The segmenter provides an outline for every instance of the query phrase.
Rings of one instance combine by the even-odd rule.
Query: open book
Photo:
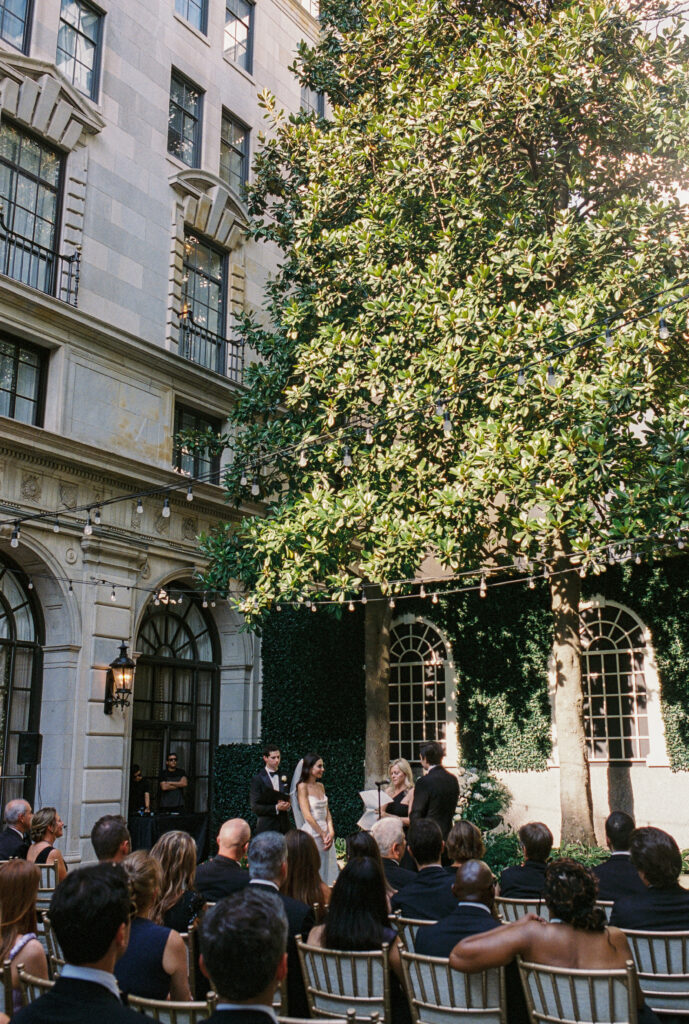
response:
[[[379,801],[379,796],[377,788],[366,791],[360,791],[359,795],[361,798],[365,809],[363,814],[357,823],[362,830],[369,831],[378,819]],[[390,801],[390,797],[385,791],[381,791],[380,798],[380,807],[385,807]]]

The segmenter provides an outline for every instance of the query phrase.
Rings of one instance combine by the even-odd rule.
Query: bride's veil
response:
[[[303,757],[298,763],[295,769],[290,786],[291,807],[297,829],[301,829],[304,824],[304,818],[299,803],[297,791],[297,787],[301,779],[303,764]]]

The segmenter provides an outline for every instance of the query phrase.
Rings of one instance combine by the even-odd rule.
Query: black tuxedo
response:
[[[28,841],[24,839],[12,828],[6,825],[0,834],[0,860],[7,860],[13,858],[17,858],[26,859],[27,852],[29,847]]]
[[[545,886],[546,863],[527,860],[524,865],[508,867],[502,871],[500,878],[500,896],[517,899],[541,899]]]
[[[635,896],[642,895],[647,888],[632,863],[629,853],[615,853],[606,861],[594,867],[593,871],[599,882],[599,889],[598,898],[603,901],[613,901],[626,896]]]
[[[416,782],[410,819],[411,823],[420,819],[429,818],[437,822],[445,840],[451,828],[459,796],[459,785],[456,777],[441,766],[434,766]]]
[[[421,868],[415,878],[400,891],[392,896],[391,905],[393,910],[400,910],[403,917],[417,919],[438,920],[450,914],[456,907],[457,901],[451,890],[452,880],[441,866],[430,866]]]
[[[306,940],[310,931],[315,925],[315,911],[302,902],[279,892],[277,894],[283,905],[288,921],[288,940],[287,944],[288,964],[287,989],[289,1017],[309,1018],[308,1004],[295,939],[297,935]],[[275,893],[275,889],[270,883],[254,880],[251,884]]]
[[[393,858],[387,858],[383,857],[382,862],[386,878],[389,884],[396,890],[401,889],[418,878],[418,873],[402,868],[398,862]]]
[[[283,834],[291,829],[289,812],[276,812],[276,805],[280,800],[289,799],[289,794],[283,790],[277,791],[274,788],[267,770],[263,768],[252,778],[250,788],[250,802],[251,808],[257,819],[255,834],[267,831],[276,831]]]
[[[645,887],[645,891],[641,895],[629,896],[618,899],[613,906],[609,924],[625,929],[648,931],[689,931],[689,892],[678,884],[668,888]]]
[[[27,1006],[19,1010],[12,1018],[13,1024],[92,1024],[96,1021],[100,1024],[144,1024],[152,1019],[124,1006],[108,989],[98,983],[68,978],[58,978],[52,989]]]
[[[194,887],[207,901],[215,902],[243,888],[249,884],[249,872],[241,867],[236,861],[220,855],[213,858],[198,866],[196,872]]]
[[[204,1024],[273,1024],[273,1018],[266,1013],[247,1006],[246,1008],[229,1010],[217,1010],[209,1017],[204,1019]],[[222,1002],[222,998],[218,1001]]]

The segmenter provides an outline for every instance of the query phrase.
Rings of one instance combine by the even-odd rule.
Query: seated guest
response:
[[[121,991],[126,995],[131,994],[151,999],[188,1001],[192,999],[188,978],[187,948],[178,932],[153,922],[151,916],[155,902],[161,888],[161,870],[157,860],[144,851],[136,851],[128,856],[122,863],[131,888],[135,914],[132,919],[128,948],[115,967],[115,974]]]
[[[451,889],[452,882],[445,870],[441,865],[441,856],[444,844],[439,826],[431,818],[412,821],[408,834],[409,849],[418,867],[418,872],[413,881],[406,885],[391,898],[392,911],[399,910],[403,917],[421,919],[438,920],[455,910],[456,902]]]
[[[287,944],[288,962],[287,993],[290,1017],[308,1017],[308,1004],[299,962],[295,938],[298,935],[305,939],[314,924],[314,911],[306,904],[279,891],[287,875],[287,846],[283,834],[267,831],[257,834],[251,841],[248,853],[250,881],[250,887],[278,893],[287,917],[288,925],[288,940]]]
[[[485,848],[481,833],[477,826],[466,820],[461,820],[453,824],[446,841],[446,852],[451,862],[451,866],[446,869],[454,881],[458,868],[468,860],[481,860],[485,853]]]
[[[417,878],[417,872],[409,871],[399,866],[406,849],[406,841],[403,826],[399,818],[390,816],[381,819],[374,824],[370,833],[378,846],[386,879],[390,887],[394,890],[399,890]]]
[[[323,920],[326,909],[330,901],[331,889],[320,879],[320,856],[318,848],[313,837],[304,831],[293,829],[285,834],[287,850],[287,874],[284,882],[280,888],[280,892],[314,908],[317,921]]]
[[[31,805],[25,799],[16,799],[8,802],[5,807],[4,814],[6,825],[0,834],[0,860],[6,860],[17,857],[25,859],[29,845],[26,836],[30,829],[32,817]]]
[[[381,854],[378,845],[370,832],[361,830],[348,836],[345,838],[346,852],[346,860],[347,862],[358,857],[370,857],[378,863],[385,878],[386,891],[389,902],[394,890],[387,880],[384,871]]]
[[[206,1024],[247,1024],[275,1024],[275,1015],[272,1006],[274,995],[287,973],[287,919],[281,902],[275,894],[252,887],[229,896],[204,914],[200,927],[200,969],[209,980],[218,997],[218,1004]]]
[[[62,820],[54,807],[42,808],[33,815],[30,832],[31,844],[27,853],[27,862],[39,864],[55,864],[57,868],[57,881],[61,881],[66,877],[67,869],[62,853],[59,849],[54,848],[54,842],[63,835],[64,827]]]
[[[10,961],[14,1011],[18,1010],[22,1005],[17,966],[20,961],[29,973],[40,978],[48,979],[47,959],[41,943],[37,938],[37,924],[36,901],[41,873],[37,867],[21,859],[16,859],[0,866],[0,906],[1,910],[0,945],[0,962]]]
[[[239,818],[226,820],[220,828],[217,838],[218,852],[216,856],[197,867],[194,887],[207,901],[216,902],[249,884],[249,872],[241,867],[241,861],[246,855],[251,836],[250,828],[247,822]]]
[[[105,815],[96,821],[91,832],[91,842],[99,862],[121,863],[131,851],[131,838],[124,818],[119,815]]]
[[[598,899],[604,901],[614,901],[621,897],[638,895],[645,893],[645,886],[631,861],[630,842],[635,826],[633,818],[625,812],[617,811],[610,814],[605,822],[606,841],[611,852],[610,859],[592,868],[599,882]]]
[[[150,917],[155,922],[182,933],[188,932],[190,926],[197,918],[205,905],[205,900],[194,888],[194,879],[196,871],[196,845],[191,836],[183,831],[170,831],[159,838],[151,850],[151,855],[159,862],[161,870],[161,887]]]
[[[139,1024],[153,1020],[123,1006],[113,972],[117,961],[126,950],[129,933],[130,897],[126,875],[121,867],[109,863],[75,870],[57,887],[51,899],[50,920],[67,962],[52,988],[12,1017],[13,1024]]]
[[[654,827],[642,827],[631,833],[630,852],[632,864],[638,872],[645,887],[641,894],[622,897],[616,901],[611,912],[610,923],[624,929],[659,931],[689,931],[689,892],[678,883],[682,868],[681,853],[673,837],[662,830]]]
[[[569,859],[559,859],[548,865],[545,873],[544,901],[550,913],[551,921],[547,923],[530,913],[516,921],[463,939],[451,952],[449,959],[451,968],[468,974],[510,964],[518,954],[527,961],[554,967],[599,970],[623,969],[633,957],[624,933],[615,927],[607,927],[604,910],[596,906],[597,880],[589,869]],[[657,1024],[657,1018],[643,1003],[643,997],[638,989],[639,1011],[639,1024]]]
[[[519,866],[508,867],[501,872],[499,891],[501,896],[519,899],[538,899],[544,894],[546,863],[552,849],[553,839],[551,831],[544,823],[533,822],[520,827],[518,834],[524,854],[524,863]]]

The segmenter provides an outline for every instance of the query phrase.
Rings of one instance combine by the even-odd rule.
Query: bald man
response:
[[[247,886],[249,882],[249,871],[241,868],[241,861],[245,857],[251,837],[250,827],[244,819],[236,818],[223,822],[217,837],[218,855],[199,866],[196,873],[195,888],[208,901],[215,902]]]
[[[458,868],[452,892],[457,901],[455,909],[436,924],[420,928],[417,934],[415,946],[419,954],[447,958],[458,941],[462,938],[499,927],[501,922],[494,916],[495,882],[491,869],[483,861],[469,860]]]

